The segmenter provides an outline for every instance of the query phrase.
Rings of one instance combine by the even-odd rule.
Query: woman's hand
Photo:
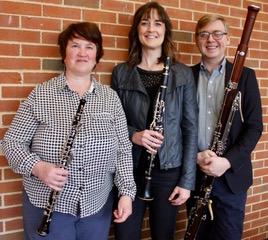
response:
[[[57,191],[61,191],[68,178],[68,171],[62,168],[60,168],[53,164],[44,161],[40,161],[36,164],[35,164],[32,170],[32,174],[37,177],[45,184],[51,188]]]
[[[119,223],[121,223],[125,221],[132,213],[132,199],[128,196],[121,196],[118,203],[118,208],[113,212],[114,216],[114,222]]]
[[[132,137],[132,142],[138,145],[145,147],[149,153],[154,154],[156,154],[157,150],[160,148],[164,138],[164,136],[160,133],[156,131],[145,129],[147,130],[144,130],[139,132],[135,132]]]
[[[176,186],[171,194],[169,198],[169,200],[171,203],[171,204],[176,206],[181,205],[187,201],[187,200],[190,196],[190,190],[186,189]]]

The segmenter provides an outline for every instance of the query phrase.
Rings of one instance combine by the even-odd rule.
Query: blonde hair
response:
[[[228,26],[224,17],[220,15],[214,14],[207,14],[203,16],[198,20],[195,30],[195,36],[196,38],[198,34],[200,29],[204,27],[210,23],[212,23],[219,20],[220,21],[222,22],[225,28],[225,31],[228,32]]]

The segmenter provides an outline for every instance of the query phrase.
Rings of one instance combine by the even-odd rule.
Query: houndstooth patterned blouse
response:
[[[84,112],[81,121],[81,126],[75,138],[72,150],[72,162],[68,167],[69,173],[68,180],[60,194],[55,211],[76,215],[79,206],[80,217],[92,215],[102,208],[108,197],[114,182],[117,187],[120,195],[127,195],[134,199],[136,188],[132,174],[133,168],[132,164],[131,145],[129,140],[125,116],[119,99],[116,93],[108,87],[102,85],[92,78],[94,88],[83,96],[86,101]],[[24,187],[32,204],[41,208],[46,207],[51,189],[45,185],[36,177],[31,174],[34,165],[41,160],[60,165],[62,151],[80,100],[79,95],[67,87],[65,76],[62,74],[57,77],[37,86],[21,105],[13,121],[2,142],[2,149],[10,165],[15,172],[23,175]]]

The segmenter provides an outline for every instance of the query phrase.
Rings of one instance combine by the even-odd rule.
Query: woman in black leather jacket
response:
[[[163,7],[155,2],[149,2],[139,8],[135,14],[132,26],[129,33],[129,57],[127,62],[118,65],[114,68],[112,76],[112,86],[117,92],[120,98],[127,117],[130,138],[133,144],[134,174],[139,194],[134,200],[133,213],[125,223],[115,223],[116,239],[121,240],[127,239],[136,240],[141,240],[141,231],[144,214],[147,206],[149,207],[150,226],[152,239],[168,240],[174,237],[176,218],[178,206],[184,203],[190,196],[190,191],[194,188],[197,150],[197,113],[196,94],[192,71],[186,66],[175,61],[171,32],[171,22]],[[163,78],[163,62],[168,55],[172,60],[166,92],[164,119],[164,134],[149,129],[153,118],[156,97]],[[153,201],[145,201],[138,198],[142,188],[146,166],[149,154],[156,154],[152,171],[151,190]]]

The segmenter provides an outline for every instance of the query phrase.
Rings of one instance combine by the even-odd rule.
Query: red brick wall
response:
[[[94,21],[99,25],[104,37],[105,54],[95,73],[103,84],[110,84],[110,77],[113,66],[126,59],[128,42],[127,36],[133,14],[138,6],[147,1],[141,0],[117,1],[113,0],[31,0],[0,1],[0,125],[0,138],[2,138],[10,123],[20,103],[29,93],[36,84],[48,79],[58,73],[60,68],[60,61],[56,41],[58,33],[70,22],[83,21]],[[256,70],[262,97],[264,128],[263,135],[252,156],[254,168],[254,184],[248,192],[248,197],[244,233],[244,240],[263,239],[268,238],[268,117],[268,6],[268,2],[264,0],[257,0],[253,3],[260,6],[261,10],[257,18],[249,47],[246,65]],[[193,42],[193,32],[196,21],[203,13],[218,13],[224,15],[230,22],[231,44],[227,52],[228,57],[232,60],[240,38],[248,6],[254,2],[245,0],[160,0],[159,2],[166,8],[172,20],[174,29],[174,37],[181,61],[190,65],[199,62],[199,54]],[[13,173],[8,166],[6,161],[0,152],[0,240],[22,240],[21,203],[21,193],[22,185],[20,176]],[[183,210],[178,220],[177,227],[177,236],[182,236],[185,228],[185,210]],[[148,220],[144,222],[143,239],[149,239]]]

